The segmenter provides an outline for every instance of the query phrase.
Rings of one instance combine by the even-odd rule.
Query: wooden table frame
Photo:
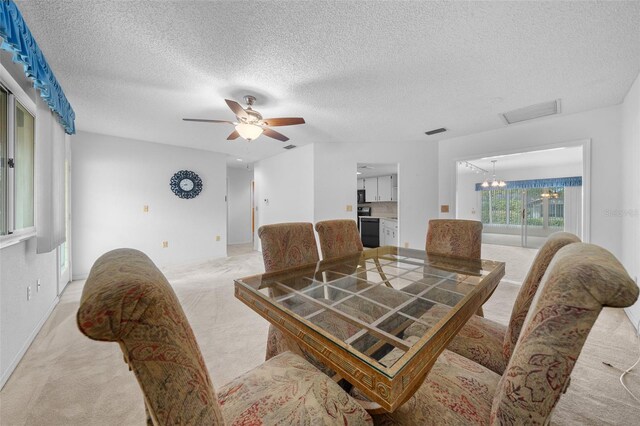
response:
[[[341,341],[308,320],[277,304],[266,295],[244,282],[258,279],[269,282],[294,278],[320,270],[327,270],[350,259],[359,262],[407,253],[425,257],[424,252],[387,246],[376,249],[365,250],[361,255],[344,257],[261,275],[235,280],[235,296],[311,353],[378,404],[386,411],[391,412],[408,400],[421,384],[438,357],[452,339],[493,292],[504,275],[505,266],[503,262],[483,261],[471,261],[441,257],[435,258],[438,269],[464,274],[469,272],[464,268],[472,262],[490,272],[468,293],[436,324],[412,346],[393,334],[379,330],[364,322],[344,315],[341,311],[334,309],[343,319],[351,322],[379,338],[381,342],[393,342],[394,346],[406,351],[399,361],[387,368],[376,360],[356,350],[346,342]],[[434,267],[433,256],[429,256],[430,265]],[[280,286],[283,292],[295,290]],[[332,310],[327,305],[323,309]]]

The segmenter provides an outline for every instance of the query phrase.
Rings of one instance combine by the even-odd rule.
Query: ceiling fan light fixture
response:
[[[245,123],[240,123],[235,126],[236,131],[240,134],[241,137],[249,141],[254,140],[260,136],[263,133],[264,129],[257,125]]]

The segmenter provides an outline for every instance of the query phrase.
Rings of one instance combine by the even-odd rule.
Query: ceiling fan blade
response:
[[[225,100],[225,101],[229,107],[234,113],[238,118],[247,118],[249,117],[245,110],[244,110],[240,104],[232,100],[226,99]]]
[[[284,117],[280,118],[270,118],[262,120],[263,124],[269,126],[285,126],[292,125],[305,124],[305,120],[300,117]]]
[[[225,123],[234,124],[233,122],[225,120],[219,120],[201,119],[197,119],[183,118],[183,121],[203,122],[220,123]]]
[[[289,140],[289,138],[278,132],[268,128],[264,128],[262,134],[269,137],[285,142]]]
[[[227,140],[234,140],[241,136],[240,135],[238,132],[239,131],[234,130],[227,138]]]

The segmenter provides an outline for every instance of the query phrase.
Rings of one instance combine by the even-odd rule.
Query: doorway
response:
[[[583,182],[584,168],[584,149],[581,145],[463,160],[459,160],[457,166],[457,193],[456,218],[478,220],[483,223],[483,243],[524,247],[536,249],[542,246],[550,234],[560,231],[571,232],[584,239],[584,196],[585,190]]]
[[[253,250],[253,243],[255,223],[254,200],[254,171],[252,165],[248,164],[239,164],[236,166],[227,166],[227,253],[229,256],[246,253]]]

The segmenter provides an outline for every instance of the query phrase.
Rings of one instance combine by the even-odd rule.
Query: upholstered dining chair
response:
[[[443,256],[476,260],[481,260],[481,255],[482,233],[483,226],[480,221],[453,219],[429,219],[426,241],[425,251],[430,255]],[[476,312],[478,316],[484,316],[482,305]]]
[[[284,353],[231,381],[216,394],[197,342],[189,323],[172,288],[163,275],[146,255],[134,249],[117,249],[102,256],[95,263],[85,284],[77,317],[79,329],[92,340],[119,342],[126,361],[135,375],[143,392],[149,425],[297,424],[309,423],[310,419],[322,425],[371,424],[371,418],[363,408],[328,377],[317,370],[305,360],[291,353]]]
[[[426,242],[426,251],[428,254],[470,259],[481,259],[482,230],[482,223],[478,221],[454,219],[433,219],[429,221]]]
[[[262,249],[264,264],[266,272],[274,272],[291,267],[319,262],[318,252],[312,223],[279,223],[281,224],[265,225],[259,228],[258,233],[262,243]],[[316,367],[330,376],[334,374],[332,370],[274,326],[270,325],[268,334],[267,347],[265,359],[267,360],[281,353],[289,351],[302,356]],[[331,330],[338,338],[344,338],[355,333],[359,329],[355,325],[339,319],[334,316],[320,314],[314,321],[323,322],[322,326],[327,330]],[[373,321],[367,315],[354,308],[344,307],[349,314],[368,322]]]
[[[357,253],[363,251],[363,245],[358,231],[356,222],[353,220],[328,220],[315,223],[315,229],[318,234],[321,251],[323,259],[329,259]]]
[[[552,411],[568,384],[570,375],[590,331],[603,307],[628,307],[637,300],[639,289],[615,257],[603,248],[585,243],[574,243],[561,248],[552,261],[533,302],[504,373],[500,375],[456,353],[445,350],[436,362],[418,391],[394,413],[374,416],[374,423],[380,425],[429,425],[433,424],[460,425],[548,424]],[[351,391],[359,398],[358,392]]]
[[[516,342],[520,334],[524,321],[543,276],[556,253],[562,248],[569,244],[580,242],[579,238],[573,234],[565,232],[558,232],[551,235],[539,250],[523,283],[516,298],[508,325],[506,326],[477,315],[473,316],[454,338],[447,348],[480,364],[499,374],[503,373],[511,356]],[[442,306],[436,306],[423,316],[423,321],[430,325],[434,324],[447,314],[449,308]],[[426,325],[416,324],[411,326],[405,331],[405,335],[423,336]]]
[[[304,222],[292,222],[290,223],[281,223],[261,226],[258,230],[258,235],[261,241],[265,272],[275,272],[288,268],[310,263],[317,263],[319,259],[317,246],[312,224]],[[270,324],[268,334],[265,361],[283,352],[290,351],[302,355],[302,350],[295,342],[288,338],[277,328]]]

